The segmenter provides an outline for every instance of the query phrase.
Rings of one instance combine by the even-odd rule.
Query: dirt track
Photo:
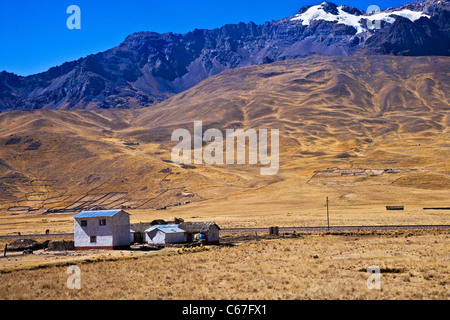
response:
[[[330,228],[324,227],[279,227],[279,232],[313,232],[336,231],[384,231],[407,230],[416,230],[439,229],[449,229],[450,225],[401,225],[397,226],[330,226]],[[262,232],[268,232],[269,228],[244,228],[222,229],[221,232],[228,233],[239,233]]]
[[[343,231],[341,232],[350,231],[385,231],[408,230],[418,230],[441,229],[450,229],[450,225],[400,225],[396,226],[393,225],[389,226],[333,226],[328,229],[326,226],[316,227],[279,227],[279,233],[288,232],[308,232]],[[39,234],[17,235],[8,235],[0,236],[0,239],[21,239],[28,238],[51,237],[69,237],[75,235],[72,233],[62,233],[58,234]],[[235,228],[221,229],[221,233],[268,233],[270,228],[266,227],[267,228]]]

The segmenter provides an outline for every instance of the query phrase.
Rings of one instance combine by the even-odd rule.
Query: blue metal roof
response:
[[[111,217],[123,210],[99,210],[97,211],[84,211],[74,216],[73,218],[81,218],[100,217]]]
[[[178,225],[155,225],[145,230],[145,232],[149,232],[153,230],[157,229],[165,233],[184,233],[185,231],[179,228],[178,229]]]

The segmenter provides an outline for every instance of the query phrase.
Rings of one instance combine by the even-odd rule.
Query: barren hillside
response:
[[[66,111],[60,110],[15,111],[0,114],[0,207],[5,213],[26,212],[30,209],[73,209],[125,207],[148,209],[190,200],[197,202],[206,200],[204,210],[211,211],[220,203],[223,210],[238,211],[245,215],[261,209],[268,210],[309,210],[322,207],[318,202],[328,195],[342,208],[370,204],[383,205],[399,202],[418,206],[447,204],[450,180],[449,147],[449,57],[410,57],[374,56],[330,57],[317,55],[311,57],[225,71],[170,99],[145,109],[135,110]],[[185,128],[192,132],[195,120],[202,120],[204,128],[280,129],[280,170],[276,176],[260,176],[258,165],[176,165],[169,161],[172,147],[171,134],[176,128]]]

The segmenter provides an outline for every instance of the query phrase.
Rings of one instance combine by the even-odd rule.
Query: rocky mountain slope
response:
[[[124,109],[148,107],[190,88],[204,80],[223,71],[240,67],[258,65],[316,54],[347,56],[352,54],[437,55],[448,55],[450,42],[449,23],[449,0],[425,0],[375,13],[367,13],[349,6],[337,6],[333,3],[323,2],[317,5],[304,7],[294,16],[258,25],[251,22],[228,25],[212,30],[194,30],[185,34],[142,32],[130,35],[118,47],[52,68],[46,72],[25,77],[15,75],[4,71],[0,73],[0,111],[20,109],[26,110],[43,109]]]

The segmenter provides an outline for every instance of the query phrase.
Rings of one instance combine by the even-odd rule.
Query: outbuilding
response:
[[[141,223],[136,223],[130,224],[130,227],[132,231],[130,231],[131,235],[130,236],[130,240],[132,244],[138,243],[140,244],[145,243],[145,230],[151,227],[152,225],[151,223],[145,222],[139,222]]]
[[[116,249],[128,249],[130,245],[130,221],[129,214],[122,210],[100,210],[96,211],[84,211],[74,216],[74,244],[76,250],[101,249],[105,249],[109,250]]]
[[[404,206],[386,206],[386,210],[404,210]]]
[[[177,226],[181,229],[185,231],[185,242],[191,242],[198,239],[200,240],[204,239],[206,243],[211,244],[215,244],[219,243],[219,237],[220,227],[216,223],[212,222],[182,222]]]
[[[145,239],[148,244],[168,244],[183,243],[185,238],[185,231],[178,227],[178,225],[154,225],[145,231]]]

